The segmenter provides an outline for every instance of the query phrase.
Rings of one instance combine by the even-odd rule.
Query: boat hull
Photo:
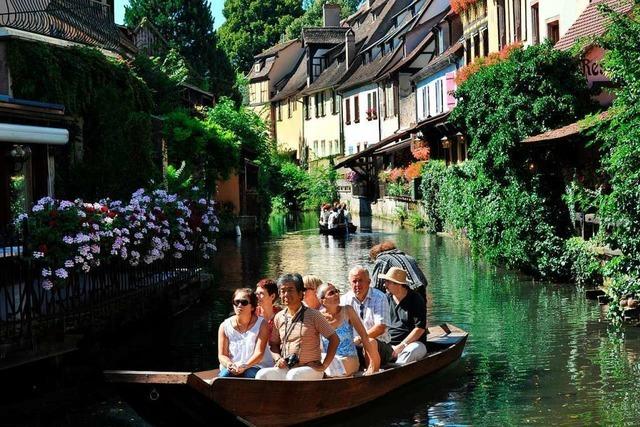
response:
[[[182,384],[172,384],[173,388],[167,388],[162,391],[167,394],[163,411],[174,405],[180,412],[182,417],[189,417],[191,422],[202,426],[214,418],[220,420],[221,412],[235,415],[229,421],[236,420],[249,425],[264,426],[283,426],[299,424],[328,416],[357,407],[381,397],[406,384],[425,377],[450,365],[461,357],[468,334],[452,326],[448,326],[459,336],[448,345],[429,338],[429,354],[425,359],[376,373],[372,375],[307,381],[261,381],[239,378],[216,378],[217,370],[194,373],[186,376]],[[119,376],[111,377],[107,373],[107,379],[129,387],[129,392],[144,384]],[[149,387],[154,385],[152,377],[143,389],[139,387],[138,396],[124,395],[125,399],[145,399],[144,393],[149,393]],[[131,405],[138,411],[139,403]],[[139,414],[146,418],[147,410]]]
[[[328,228],[322,225],[319,226],[319,234],[325,235],[340,236],[344,236],[348,234],[352,234],[356,232],[357,227],[351,223],[347,226],[342,225],[335,228]]]

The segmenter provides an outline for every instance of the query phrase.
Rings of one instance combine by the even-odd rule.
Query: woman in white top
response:
[[[269,338],[267,322],[261,317],[256,316],[257,296],[250,288],[241,288],[234,292],[232,300],[234,315],[227,319],[220,325],[218,333],[218,357],[220,364],[220,370],[219,377],[237,377],[254,378],[258,370],[264,367],[269,367],[273,365],[271,359],[265,357],[265,349]]]

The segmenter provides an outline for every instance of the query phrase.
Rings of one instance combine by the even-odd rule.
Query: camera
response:
[[[299,363],[299,359],[297,354],[294,353],[286,357],[285,360],[287,367],[290,369],[294,367]]]

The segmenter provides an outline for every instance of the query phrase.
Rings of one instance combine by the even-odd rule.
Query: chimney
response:
[[[356,55],[355,34],[353,30],[349,29],[345,34],[345,54],[346,68],[350,67],[354,60]]]
[[[339,5],[329,3],[325,3],[323,6],[323,27],[340,27],[340,12],[341,10]]]

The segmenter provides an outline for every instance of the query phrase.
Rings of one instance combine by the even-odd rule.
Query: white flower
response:
[[[139,240],[143,238],[144,237],[142,233],[138,232],[134,234],[134,238],[138,239]]]
[[[33,253],[33,258],[36,259],[44,257],[44,253],[43,252],[35,251]]]
[[[90,267],[88,263],[84,263],[82,266],[82,270],[85,272],[89,272],[90,271]]]
[[[33,206],[32,211],[33,212],[37,212],[42,211],[44,210],[44,206],[37,204]]]
[[[91,245],[91,252],[93,252],[95,254],[100,253],[100,246],[95,244]]]
[[[45,279],[42,283],[42,285],[43,289],[47,290],[51,290],[53,287],[53,283],[51,280],[47,279]]]
[[[68,273],[64,268],[60,268],[56,270],[55,269],[55,274],[58,278],[63,279],[69,278],[68,277]]]
[[[51,269],[49,268],[43,268],[41,273],[42,277],[47,277],[51,276]]]
[[[66,268],[70,268],[74,267],[75,264],[73,260],[69,260],[65,261],[64,265]]]
[[[64,236],[63,238],[63,242],[67,244],[72,244],[76,241],[75,240],[73,237],[69,236]]]
[[[74,259],[75,263],[80,264],[84,263],[84,258],[81,256],[75,256]]]
[[[175,254],[174,252],[174,256],[177,260],[178,259],[182,258],[182,253],[180,252],[176,252]]]

